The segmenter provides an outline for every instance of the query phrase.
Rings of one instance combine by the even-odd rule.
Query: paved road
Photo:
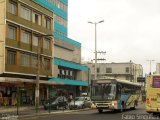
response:
[[[147,114],[145,111],[144,106],[144,104],[142,105],[138,108],[135,110],[128,110],[122,113],[117,112],[105,111],[103,113],[99,114],[97,110],[92,110],[82,111],[66,113],[57,114],[53,114],[41,116],[27,117],[19,119],[22,120],[145,120],[150,119],[148,120],[153,120],[153,116],[151,114]],[[158,119],[160,119],[155,116],[154,117],[155,120]]]

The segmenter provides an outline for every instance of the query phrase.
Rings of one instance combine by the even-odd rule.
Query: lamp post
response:
[[[152,68],[151,63],[154,61],[156,60],[146,60],[150,62],[150,73],[149,73],[151,76],[151,66]]]
[[[88,23],[96,25],[95,26],[95,64],[94,75],[94,79],[97,80],[97,37],[96,33],[97,35],[96,30],[97,24],[104,22],[104,20],[102,20],[98,22],[88,22]]]
[[[39,35],[38,38],[38,46],[37,59],[37,70],[36,83],[35,96],[35,100],[36,112],[38,112],[39,104],[39,80],[40,76],[39,78],[40,70],[39,72],[40,68],[40,62],[41,48],[42,47],[40,43],[42,42],[40,41],[44,38],[42,37],[51,37],[52,36],[53,38],[53,35]]]

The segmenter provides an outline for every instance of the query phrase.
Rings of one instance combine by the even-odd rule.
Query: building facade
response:
[[[48,36],[49,37],[42,37],[45,35],[53,35],[53,12],[49,10],[30,0],[0,0],[0,12],[1,10],[0,19],[0,60],[0,87],[1,99],[0,104],[5,105],[15,105],[16,103],[17,90],[19,89],[21,93],[20,94],[20,98],[21,104],[28,104],[32,101],[34,101],[35,91],[35,84],[37,73],[38,59],[40,63],[39,69],[40,99],[47,99],[47,86],[54,83],[47,82],[48,78],[53,76],[52,62],[53,60],[53,38]],[[39,60],[38,55],[40,55]]]
[[[64,94],[68,96],[70,94],[74,94],[74,96],[79,96],[81,92],[87,92],[88,80],[88,69],[86,66],[82,66],[81,63],[81,43],[78,42],[72,39],[67,37],[68,35],[68,0],[35,0],[36,2],[37,3],[50,10],[53,12],[54,24],[54,34],[53,32],[54,40],[54,55],[53,68],[54,72],[53,74],[53,78],[48,81],[50,81],[58,83],[62,83],[64,85],[58,85],[53,87],[52,92],[52,93],[59,94],[63,93]],[[56,93],[55,90],[59,90]]]
[[[103,77],[105,76],[109,77],[114,78],[125,80],[133,82],[137,82],[137,77],[142,77],[143,75],[143,70],[142,65],[133,63],[134,62],[127,62],[125,63],[97,63],[97,78]],[[86,65],[90,68],[91,76],[91,80],[94,79],[94,63],[87,63]]]
[[[59,94],[63,94],[67,96],[70,94],[77,96],[79,96],[81,92],[87,92],[88,80],[88,67],[81,65],[81,43],[78,42],[67,37],[67,33],[68,25],[67,27],[68,17],[68,0],[0,0],[0,12],[1,10],[0,19],[0,105],[15,105],[16,103],[17,91],[20,90],[20,100],[21,104],[30,104],[35,98],[35,91],[37,75],[39,75],[40,93],[40,100],[44,100],[48,99],[49,95],[54,96]]]

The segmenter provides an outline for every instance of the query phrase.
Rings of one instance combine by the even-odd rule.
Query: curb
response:
[[[90,108],[85,108],[85,109],[71,110],[64,111],[60,111],[56,112],[55,110],[55,112],[45,113],[40,113],[29,115],[19,115],[18,118],[31,117],[35,117],[36,115],[36,117],[40,116],[51,115],[59,115],[68,113],[72,113],[80,111],[84,111],[93,110]]]

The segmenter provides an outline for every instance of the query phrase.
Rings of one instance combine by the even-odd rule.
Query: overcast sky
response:
[[[87,23],[88,21],[97,22],[104,19],[104,23],[97,24],[97,51],[106,51],[106,55],[99,55],[98,57],[106,59],[106,62],[128,62],[131,60],[137,64],[142,64],[144,69],[144,73],[149,73],[150,67],[148,60],[156,60],[152,64],[152,72],[155,71],[156,63],[160,63],[160,4],[160,0],[69,0],[68,9],[68,34],[69,38],[73,39],[81,43],[82,43],[82,58],[85,60],[89,60],[94,59],[94,46],[95,42],[94,25]]]

